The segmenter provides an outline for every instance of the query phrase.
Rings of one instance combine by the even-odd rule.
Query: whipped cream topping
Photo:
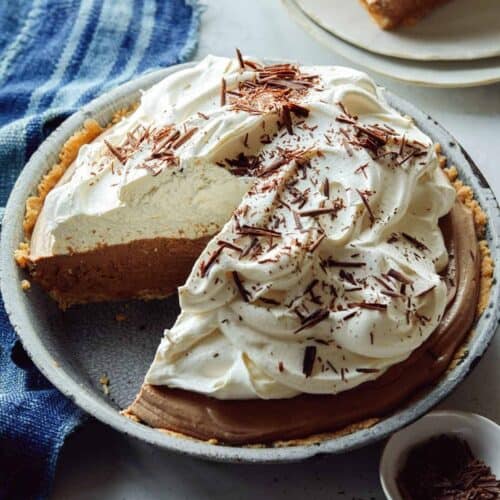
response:
[[[221,75],[235,70],[238,64],[225,58],[208,57],[195,67],[178,72],[161,81],[143,94],[140,105],[135,112],[80,149],[78,156],[54,189],[48,194],[33,233],[30,246],[30,259],[92,250],[101,245],[119,244],[146,238],[166,237],[177,238],[194,238],[214,234],[224,225],[252,183],[250,176],[234,176],[227,170],[216,165],[215,161],[230,154],[231,144],[254,119],[244,114],[231,113],[220,107],[220,93]]]
[[[406,359],[436,328],[447,306],[447,287],[439,274],[447,266],[448,256],[437,220],[451,210],[456,193],[441,171],[430,139],[407,117],[403,117],[386,102],[384,94],[365,74],[342,67],[296,67],[284,65],[267,69],[257,62],[210,58],[194,68],[165,79],[158,87],[175,89],[174,81],[206,82],[198,98],[186,99],[182,91],[168,96],[169,107],[203,115],[185,150],[252,184],[227,222],[201,255],[185,285],[178,290],[182,312],[173,327],[165,332],[145,382],[203,393],[219,399],[286,398],[303,393],[332,395],[376,378],[393,365]],[[196,140],[202,129],[207,140]],[[141,107],[149,108],[146,93]]]

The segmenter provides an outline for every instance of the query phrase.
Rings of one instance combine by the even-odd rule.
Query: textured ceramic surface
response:
[[[35,189],[40,178],[55,161],[62,145],[73,132],[80,129],[85,118],[95,118],[104,125],[116,111],[138,100],[141,91],[187,64],[148,74],[122,86],[94,101],[64,122],[44,143],[33,156],[18,179],[5,211],[0,252],[1,288],[8,314],[26,349],[44,375],[65,394],[93,416],[123,432],[164,448],[213,460],[239,462],[283,462],[299,460],[321,453],[341,453],[379,440],[421,416],[441,400],[462,380],[483,354],[495,331],[499,318],[498,304],[500,299],[499,272],[498,266],[489,307],[477,323],[468,356],[420,399],[370,428],[314,445],[264,449],[220,446],[165,434],[128,420],[116,411],[130,403],[139,387],[165,327],[172,324],[177,314],[177,300],[91,305],[76,307],[64,313],[35,285],[27,294],[21,290],[20,281],[26,275],[15,265],[12,255],[22,237],[22,222],[25,200]],[[500,217],[498,205],[491,190],[479,171],[454,139],[429,117],[396,96],[387,95],[392,104],[403,112],[414,117],[418,125],[436,141],[441,143],[451,162],[457,165],[463,180],[474,188],[478,199],[489,215],[488,236],[493,256],[497,262],[500,254]],[[110,378],[110,397],[104,395],[98,379],[105,374]],[[126,320],[119,322],[114,319],[118,313],[126,315]]]
[[[331,0],[296,0],[301,9],[318,24],[333,34],[352,44],[374,53],[413,60],[432,61],[471,60],[492,57],[500,55],[500,3],[496,0],[454,0],[438,8],[413,26],[403,26],[394,31],[381,30],[365,10],[359,1]]]
[[[351,44],[332,34],[314,21],[299,7],[296,0],[281,0],[291,17],[295,21],[310,35],[327,48],[354,62],[380,74],[406,82],[422,86],[450,88],[457,87],[469,87],[490,84],[500,81],[500,56],[483,59],[464,61],[423,61],[389,57],[371,52]]]

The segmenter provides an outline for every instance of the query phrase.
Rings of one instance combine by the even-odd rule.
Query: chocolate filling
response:
[[[135,298],[156,298],[165,297],[176,292],[178,286],[184,283],[192,269],[194,263],[209,241],[210,235],[196,239],[178,238],[159,238],[139,240],[125,244],[102,246],[94,250],[80,253],[40,258],[33,263],[32,277],[38,283],[56,300],[63,309],[73,304],[99,301],[120,300]]]
[[[450,260],[444,279],[450,284],[447,309],[438,327],[429,338],[404,361],[392,367],[377,379],[360,385],[353,389],[333,395],[302,395],[288,399],[264,400],[259,399],[243,400],[219,400],[199,393],[145,384],[136,399],[125,413],[136,417],[151,427],[167,429],[204,440],[213,438],[225,443],[236,444],[268,443],[278,440],[302,439],[317,434],[331,432],[367,419],[384,417],[406,402],[427,386],[435,382],[450,364],[457,349],[464,341],[474,321],[479,289],[480,260],[473,221],[470,211],[457,201],[449,214],[440,221]]]

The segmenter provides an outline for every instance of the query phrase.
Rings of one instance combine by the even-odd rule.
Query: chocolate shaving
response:
[[[384,304],[372,302],[358,302],[354,303],[350,303],[347,305],[351,308],[354,307],[358,307],[366,309],[384,311],[387,309],[387,304]]]
[[[328,360],[326,360],[326,363],[335,374],[338,374],[338,371],[337,370],[332,363]]]
[[[306,317],[302,320],[302,325],[293,333],[298,333],[303,330],[310,328],[316,325],[324,320],[329,317],[329,310],[322,309],[318,309]]]
[[[273,172],[282,166],[288,163],[290,161],[286,158],[282,157],[275,160],[268,165],[263,167],[259,170],[257,174],[259,177],[263,177]]]
[[[226,80],[223,78],[222,77],[221,83],[220,100],[220,104],[221,106],[225,106],[226,102]]]
[[[312,292],[313,288],[318,284],[319,280],[317,279],[313,279],[306,288],[303,293],[304,293],[304,295],[308,293]]]
[[[411,158],[416,155],[416,151],[412,151],[405,157],[400,161],[398,163],[399,166],[403,165],[403,164]]]
[[[281,237],[281,233],[270,229],[255,227],[256,226],[243,225],[237,230],[239,234],[242,234],[256,236]]]
[[[258,70],[260,67],[260,65],[254,62],[247,60],[244,61],[245,66],[249,67],[255,70]]]
[[[322,188],[324,196],[329,199],[330,191],[330,186],[329,179],[327,178],[325,178],[322,185]]]
[[[345,115],[349,117],[354,118],[347,110],[343,103],[341,101],[337,101],[336,103],[340,108],[344,114]]]
[[[325,232],[318,237],[318,239],[313,243],[312,243],[308,249],[309,252],[314,252],[326,236]]]
[[[353,126],[360,132],[366,135],[371,139],[377,144],[377,148],[387,143],[387,136],[385,132],[379,130],[369,126],[363,126],[356,124]]]
[[[305,118],[309,116],[309,110],[306,108],[302,106],[295,103],[290,102],[287,105],[291,113],[295,114],[297,116]]]
[[[163,149],[170,146],[172,142],[176,140],[180,135],[179,131],[175,129],[174,129],[169,132],[167,136],[162,139],[161,141],[154,145],[154,149],[153,153],[156,154],[160,153]]]
[[[174,150],[178,148],[188,141],[197,131],[198,129],[199,128],[195,127],[187,131],[176,140],[171,146]]]
[[[231,100],[232,110],[243,111],[253,114],[261,114],[265,112],[274,112],[284,106],[288,107],[288,112],[303,117],[308,113],[307,109],[290,100],[301,98],[313,85],[318,76],[302,74],[298,66],[290,64],[273,65],[260,67],[241,58],[240,62],[246,66],[253,67],[256,71],[256,78],[252,80],[246,80],[239,83],[237,98]],[[285,116],[285,122],[290,130],[290,123]]]
[[[346,321],[354,317],[357,313],[357,311],[353,311],[342,318],[343,321]]]
[[[423,251],[429,251],[429,248],[424,244],[412,236],[404,232],[401,232],[402,236],[416,247],[418,250]]]
[[[233,279],[238,290],[241,296],[245,302],[249,302],[249,293],[244,287],[238,273],[235,271],[232,272]]]
[[[302,90],[307,89],[312,86],[310,82],[293,80],[287,80],[274,78],[270,78],[265,80],[265,83],[268,85],[287,89]]]
[[[411,285],[413,282],[397,270],[391,268],[388,272],[387,275],[391,277],[404,284]]]
[[[392,244],[398,241],[399,239],[396,233],[392,233],[390,237],[387,239],[387,243]]]
[[[364,262],[358,262],[342,261],[338,261],[331,258],[330,257],[327,261],[327,265],[330,267],[354,268],[357,268],[365,266],[367,264]]]
[[[310,377],[312,373],[314,364],[316,357],[317,348],[314,346],[306,346],[304,353],[303,364],[302,371],[306,378]]]
[[[125,165],[126,161],[126,159],[118,150],[118,149],[113,146],[105,139],[104,138],[104,143],[112,154],[114,156],[115,156],[122,165]]]
[[[240,69],[244,70],[245,66],[245,63],[240,50],[237,47],[236,49],[236,53],[237,57],[240,67]]]
[[[360,373],[376,373],[380,371],[379,369],[375,368],[356,368],[356,371]]]
[[[254,173],[259,166],[259,159],[254,156],[248,156],[241,152],[240,152],[236,158],[228,159],[225,160],[226,164],[230,166],[230,171],[235,175],[254,175]],[[224,167],[226,165],[218,163],[219,165]]]
[[[370,164],[366,163],[362,165],[355,169],[354,173],[362,173],[365,178],[367,178],[367,176],[365,170],[369,165]]]
[[[382,278],[375,276],[372,277],[387,290],[391,292],[395,292],[393,288],[389,286],[389,284],[385,282]]]
[[[224,240],[220,240],[216,242],[218,243],[217,244],[222,246],[228,248],[232,249],[238,252],[242,252],[242,248],[230,242]]]
[[[291,116],[290,111],[290,109],[286,103],[282,108],[282,115],[283,123],[285,126],[287,130],[290,135],[293,135],[293,129]]]
[[[329,207],[331,208],[326,207],[328,208],[323,208],[313,209],[301,211],[298,212],[298,215],[302,217],[314,217],[326,214],[334,213],[338,212],[338,209],[334,207]]]
[[[370,138],[371,137],[358,137],[357,139],[353,140],[352,139],[349,143],[355,146],[370,150],[372,153],[376,154],[379,147],[378,143]]]
[[[253,248],[258,242],[257,238],[253,238],[249,244],[247,246],[242,252],[240,256],[240,258],[242,258],[248,255]]]
[[[358,189],[356,189],[356,190],[362,201],[369,215],[370,220],[372,225],[375,221],[375,218],[372,211],[367,199],[363,192]]]
[[[202,262],[200,266],[200,275],[201,277],[205,277],[208,271],[213,264],[219,256],[224,248],[223,246],[220,246],[217,250],[213,252],[211,256],[208,259],[206,263]]]
[[[344,281],[348,281],[351,284],[355,286],[357,285],[356,281],[352,273],[348,272],[343,269],[342,268],[339,272],[339,278]]]
[[[353,119],[346,116],[343,116],[341,115],[336,117],[336,121],[338,122],[350,124],[355,124],[355,122]]]

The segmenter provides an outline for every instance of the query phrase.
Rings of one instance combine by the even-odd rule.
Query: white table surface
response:
[[[291,465],[258,466],[209,463],[169,453],[124,436],[98,422],[90,422],[71,436],[63,449],[57,470],[52,499],[134,499],[161,498],[194,500],[203,498],[236,499],[270,498],[277,499],[378,499],[384,497],[378,482],[378,464],[383,443],[341,456],[322,457]],[[244,53],[262,57],[294,59],[306,63],[356,65],[325,49],[296,25],[278,0],[205,0],[207,8],[203,15],[200,41],[196,59],[209,54],[232,55],[237,45]],[[496,193],[500,198],[500,85],[460,90],[429,89],[407,85],[373,74],[378,82],[428,112],[451,132],[467,150],[480,167]],[[485,356],[464,383],[442,403],[440,407],[477,412],[500,423],[500,335],[497,335]]]

